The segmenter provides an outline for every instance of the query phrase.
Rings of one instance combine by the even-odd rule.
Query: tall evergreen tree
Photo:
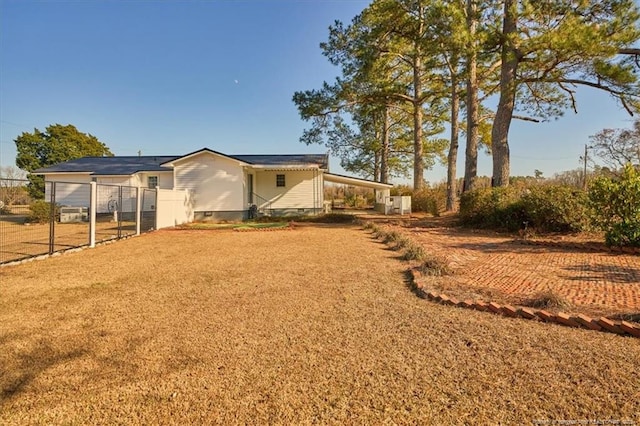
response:
[[[341,67],[342,75],[334,85],[325,84],[322,91],[298,92],[293,96],[303,119],[313,119],[312,128],[303,135],[303,141],[320,141],[322,137],[328,137],[329,144],[336,145],[342,136],[355,134],[346,132],[345,118],[336,116],[338,112],[356,113],[354,120],[363,113],[375,111],[381,114],[373,122],[378,123],[376,133],[380,139],[380,170],[383,176],[387,174],[383,171],[392,163],[387,153],[403,151],[402,147],[391,148],[406,139],[392,136],[404,134],[401,123],[395,131],[391,129],[391,123],[401,120],[408,104],[411,112],[413,149],[413,171],[414,187],[419,190],[424,184],[423,171],[443,149],[443,139],[429,137],[440,132],[444,110],[434,87],[441,84],[441,78],[429,78],[428,71],[434,68],[425,62],[426,47],[426,2],[380,0],[374,2],[359,15],[346,27],[337,21],[331,28],[328,42],[321,45],[323,52],[333,64]],[[327,111],[333,115],[333,121],[327,121],[324,117]],[[368,109],[355,106],[369,104]],[[425,114],[429,120],[425,122]]]
[[[640,38],[638,6],[632,0],[503,0],[503,23],[495,37],[501,51],[500,96],[492,130],[493,182],[494,186],[507,186],[509,181],[510,159],[508,138],[511,121],[516,111],[520,109],[544,119],[560,115],[568,106],[577,111],[575,96],[575,86],[586,86],[606,91],[630,113],[637,111],[640,104],[640,86],[633,68],[638,66],[619,54],[634,53],[632,47]]]

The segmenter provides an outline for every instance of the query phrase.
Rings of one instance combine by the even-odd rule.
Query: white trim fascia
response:
[[[257,170],[270,171],[304,171],[321,170],[325,170],[320,168],[316,165],[286,165],[278,166],[256,165],[250,165],[249,168]]]
[[[37,173],[28,173],[30,174],[37,175],[41,175],[45,176],[50,175],[66,175],[70,174],[79,175],[90,175],[94,173],[89,171],[77,172],[78,171],[74,172],[57,172]]]
[[[237,162],[241,166],[252,166],[250,163],[244,162],[238,159],[228,155],[211,150],[207,149],[201,149],[201,150],[188,154],[184,156],[171,161],[160,164],[160,166],[165,167],[171,167],[175,168],[175,164],[188,160],[195,156],[203,154],[207,154]]]
[[[330,173],[324,173],[323,180],[325,182],[337,183],[342,184],[365,187],[377,189],[389,189],[393,188],[393,184],[386,184],[353,177],[332,174]]]

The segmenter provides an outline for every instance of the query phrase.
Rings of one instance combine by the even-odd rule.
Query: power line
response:
[[[512,158],[516,158],[521,159],[539,161],[562,161],[567,160],[574,159],[576,158],[575,156],[565,157],[544,158],[526,157],[521,156],[511,155]]]
[[[19,127],[28,127],[27,125],[15,123],[4,120],[0,120],[1,123],[7,124]]]

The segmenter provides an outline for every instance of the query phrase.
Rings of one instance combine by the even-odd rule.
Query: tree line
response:
[[[568,109],[577,112],[576,89],[582,86],[604,91],[622,108],[632,115],[640,109],[640,86],[637,73],[640,68],[640,49],[633,48],[640,38],[640,13],[634,0],[375,0],[347,25],[339,21],[330,26],[328,39],[320,45],[323,55],[341,70],[334,82],[324,82],[321,88],[295,92],[293,98],[302,119],[311,123],[300,138],[306,144],[323,143],[338,157],[345,169],[385,183],[393,176],[413,175],[413,188],[419,191],[424,185],[424,170],[439,161],[447,164],[447,209],[453,208],[458,190],[456,183],[460,138],[465,138],[463,191],[476,187],[478,150],[485,149],[491,153],[493,161],[492,186],[508,186],[510,173],[509,131],[513,119],[539,122],[559,117]]]

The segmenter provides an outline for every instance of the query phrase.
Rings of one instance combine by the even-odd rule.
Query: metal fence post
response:
[[[52,255],[54,253],[55,239],[55,231],[56,209],[56,194],[55,196],[56,188],[56,182],[51,182],[50,197],[50,203],[49,238],[49,255]],[[46,189],[46,181],[45,183],[45,191]]]
[[[154,217],[154,223],[153,230],[157,230],[158,220],[158,202],[159,196],[157,186],[153,191],[153,192],[155,196],[154,207],[155,212]]]
[[[96,241],[96,225],[97,203],[97,182],[90,182],[90,196],[89,219],[90,222],[89,227],[89,245],[91,248],[95,247]]]
[[[118,239],[122,238],[122,186],[118,186],[118,195],[116,211],[117,213],[117,235]]]
[[[141,219],[142,217],[141,212],[142,202],[141,191],[142,193],[140,186],[136,187],[136,235],[140,235],[141,231]]]

